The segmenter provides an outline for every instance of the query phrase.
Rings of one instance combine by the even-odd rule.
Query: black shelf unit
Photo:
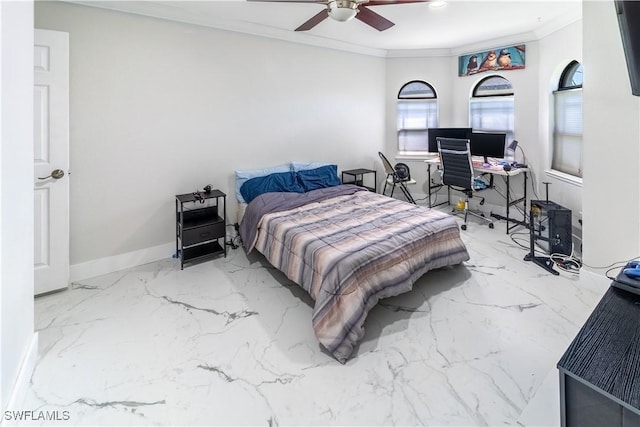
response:
[[[342,171],[342,180],[343,184],[354,184],[368,189],[369,191],[376,192],[377,180],[377,174],[375,170],[363,168],[354,169]],[[364,176],[368,174],[373,174],[373,184],[372,186],[364,184],[365,180]],[[349,179],[347,180],[347,176]]]
[[[180,261],[181,270],[188,263],[200,261],[222,254],[226,257],[226,194],[219,190],[213,190],[209,192],[198,192],[176,195],[175,205],[176,213],[176,254]]]

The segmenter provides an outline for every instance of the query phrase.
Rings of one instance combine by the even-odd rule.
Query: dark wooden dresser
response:
[[[612,287],[605,294],[558,363],[560,377],[561,425],[570,427],[607,426],[640,427],[640,296]]]

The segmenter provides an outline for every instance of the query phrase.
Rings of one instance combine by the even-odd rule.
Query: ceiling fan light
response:
[[[344,22],[350,20],[354,18],[358,11],[358,5],[355,1],[343,0],[335,0],[337,1],[332,1],[328,4],[329,10],[328,9],[329,16],[333,19],[337,21]]]

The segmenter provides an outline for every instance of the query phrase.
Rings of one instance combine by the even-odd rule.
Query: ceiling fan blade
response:
[[[306,31],[311,29],[324,20],[329,17],[327,9],[324,9],[318,13],[294,30],[297,31]]]
[[[317,3],[326,4],[327,0],[248,0],[246,1],[253,2],[271,2],[298,3]]]
[[[412,3],[428,2],[432,0],[371,0],[366,3],[367,6],[392,5],[395,4]],[[252,1],[256,1],[254,0],[249,0]]]
[[[354,18],[356,18],[378,30],[378,31],[382,31],[386,30],[395,25],[394,23],[390,21],[385,18],[362,5],[359,5],[359,11]]]

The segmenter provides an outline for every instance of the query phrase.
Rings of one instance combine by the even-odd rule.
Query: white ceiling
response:
[[[394,5],[372,6],[372,10],[395,23],[390,29],[380,32],[356,19],[346,22],[338,22],[328,18],[309,31],[296,33],[294,29],[324,8],[323,4],[281,2],[276,3],[239,0],[179,1],[107,1],[87,0],[71,2],[206,26],[257,35],[383,56],[387,56],[407,50],[427,50],[442,49],[456,53],[494,41],[522,42],[539,38],[580,19],[582,12],[581,0],[493,0],[449,0],[445,8],[431,9],[426,2]]]

